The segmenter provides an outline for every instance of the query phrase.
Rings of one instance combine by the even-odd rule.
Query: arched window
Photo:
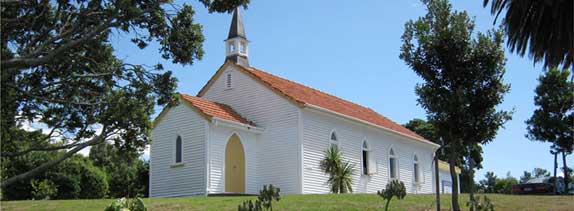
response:
[[[178,135],[175,144],[175,163],[181,163],[182,161],[182,140],[181,136]]]
[[[363,140],[362,149],[362,173],[365,175],[369,175],[370,173],[369,165],[370,165],[370,149],[367,140]]]
[[[418,157],[415,153],[413,160],[414,166],[413,165],[414,171],[414,181],[415,183],[419,183],[421,182],[420,167]]]
[[[389,175],[390,179],[398,179],[398,167],[396,155],[393,149],[394,148],[390,148],[389,155]]]
[[[330,135],[329,143],[329,147],[334,147],[338,148],[339,146],[338,136],[337,135],[335,131],[333,130]]]

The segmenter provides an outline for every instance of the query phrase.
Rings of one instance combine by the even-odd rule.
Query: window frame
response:
[[[179,133],[176,137],[174,145],[174,149],[173,154],[174,154],[173,158],[173,164],[176,165],[183,164],[184,157],[183,154],[183,139],[181,135]],[[178,144],[179,146],[179,157],[180,161],[178,163]]]
[[[400,178],[399,165],[398,161],[398,157],[397,153],[392,146],[390,148],[389,146],[388,160],[387,158],[388,164],[388,171],[389,175],[388,176],[389,180],[399,180]],[[391,164],[391,159],[393,159],[394,163],[394,169],[393,166]],[[393,178],[392,171],[393,171],[393,169],[395,174]]]
[[[369,159],[371,155],[371,148],[366,138],[364,138],[362,142],[361,149],[361,171],[362,175],[364,175],[368,176],[371,169],[369,168],[370,164],[369,163]]]
[[[424,180],[423,177],[423,176],[421,173],[421,167],[419,158],[416,153],[415,153],[413,157],[413,182],[416,184],[422,184]]]
[[[332,148],[330,147],[334,145],[340,150],[341,150],[340,141],[339,135],[337,133],[335,129],[334,129],[329,133],[328,142],[328,148]],[[335,139],[332,138],[335,137]]]

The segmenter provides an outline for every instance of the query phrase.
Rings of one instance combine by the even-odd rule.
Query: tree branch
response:
[[[101,134],[93,138],[89,141],[85,142],[81,144],[54,160],[45,163],[33,169],[21,174],[14,176],[3,181],[0,186],[3,189],[19,181],[23,180],[28,179],[56,165],[83,149],[90,146],[103,142],[107,136],[107,130],[105,125]]]
[[[3,62],[3,67],[7,69],[14,68],[18,68],[23,69],[44,64],[45,64],[51,61],[57,56],[69,49],[74,47],[88,40],[93,38],[98,35],[105,30],[112,26],[113,26],[117,23],[107,22],[103,23],[93,29],[93,31],[85,35],[78,39],[69,42],[63,45],[52,51],[46,56],[32,58],[22,57],[17,57],[4,61]]]

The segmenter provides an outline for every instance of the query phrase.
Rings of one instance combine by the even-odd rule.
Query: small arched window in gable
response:
[[[182,161],[182,140],[181,136],[178,135],[175,142],[175,163],[181,163]]]
[[[397,158],[395,152],[393,148],[391,148],[389,152],[389,175],[390,179],[398,179],[398,169]]]
[[[329,143],[329,147],[334,147],[338,148],[339,146],[339,142],[338,137],[335,131],[332,131],[330,135]]]
[[[421,181],[421,174],[419,162],[418,157],[415,153],[413,160],[414,166],[413,165],[414,178],[414,182],[416,183],[420,183]]]

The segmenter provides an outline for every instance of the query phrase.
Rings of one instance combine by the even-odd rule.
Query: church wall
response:
[[[179,196],[202,195],[206,195],[206,162],[205,158],[206,154],[205,148],[206,134],[206,120],[192,109],[183,103],[170,109],[156,126],[152,132],[152,142],[150,148],[150,197],[170,197]],[[183,166],[174,167],[175,161],[175,142],[178,134],[182,137],[182,160]]]
[[[246,193],[251,194],[257,194],[259,190],[257,179],[256,165],[258,160],[256,135],[252,133],[240,131],[232,129],[210,125],[209,158],[209,164],[210,173],[209,171],[208,192],[211,193],[220,193],[225,192],[225,174],[224,170],[225,160],[225,150],[229,139],[234,133],[238,135],[244,148],[246,172]]]
[[[226,88],[225,73],[221,74],[213,83],[202,97],[217,102],[223,103],[230,106],[241,115],[247,119],[254,122],[257,126],[265,129],[265,131],[257,137],[257,144],[255,148],[255,153],[257,154],[255,183],[255,187],[248,187],[248,189],[255,189],[259,190],[265,184],[272,184],[281,188],[281,192],[287,194],[301,193],[300,174],[300,153],[298,145],[298,120],[299,108],[264,85],[239,70],[234,69],[234,65],[230,65],[226,71],[232,71],[232,89]],[[216,174],[215,169],[211,168],[212,173]]]
[[[374,127],[359,123],[319,111],[304,109],[303,116],[303,193],[329,193],[329,187],[327,183],[328,176],[321,171],[319,163],[324,158],[324,151],[328,149],[331,130],[335,130],[339,141],[339,145],[343,154],[343,159],[351,162],[355,167],[355,173],[353,177],[353,192],[358,193],[373,193],[384,188],[389,181],[389,173],[388,164],[389,148],[392,146],[398,159],[399,173],[399,180],[404,182],[408,193],[432,193],[432,150],[429,145],[413,142],[403,137],[383,131]],[[370,156],[375,156],[377,170],[375,175],[361,175],[362,143],[365,138],[368,142],[371,150]],[[413,184],[414,167],[413,159],[416,152],[423,177],[422,183],[418,187]]]

